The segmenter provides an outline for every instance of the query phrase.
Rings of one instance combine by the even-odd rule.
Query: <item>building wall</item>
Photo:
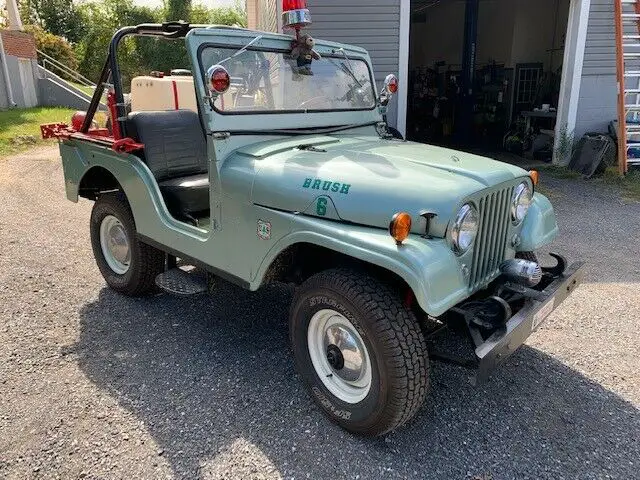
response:
[[[617,106],[616,97],[617,93],[615,31],[614,20],[614,0],[591,0],[591,6],[588,25],[581,85],[575,134],[576,139],[588,132],[606,132],[610,121],[617,117]]]
[[[401,0],[306,0],[313,23],[307,30],[314,37],[336,42],[356,45],[367,49],[371,56],[375,80],[379,90],[386,76],[390,73],[398,74],[399,69],[400,6]],[[280,0],[247,0],[248,28],[270,31],[277,31],[277,13],[273,10]],[[391,124],[396,126],[397,116],[397,95],[390,103],[388,116]]]
[[[562,61],[562,52],[568,20],[569,0],[480,0],[478,26],[478,48],[476,60],[478,65],[486,64],[492,62],[503,63],[508,67],[513,67],[518,63],[543,62],[546,68],[558,69]],[[419,12],[413,17],[420,20],[412,22],[411,59],[412,66],[432,66],[434,62],[445,61],[447,65],[460,66],[462,58],[464,31],[465,2],[456,0],[434,4],[419,10],[420,6],[414,5],[414,9]]]
[[[19,107],[32,107],[38,105],[37,86],[37,55],[35,43],[32,35],[23,32],[12,30],[0,30],[4,50],[1,54],[5,58],[9,75],[14,104]],[[11,107],[8,96],[8,91],[3,74],[0,74],[0,108],[6,108]]]
[[[529,0],[517,0],[512,2],[514,10],[513,31],[513,39],[510,66],[514,66],[519,63],[543,62],[545,70],[556,70],[561,67],[569,14],[569,0],[537,0],[533,2]],[[481,1],[481,9],[484,5]]]
[[[371,56],[375,80],[379,90],[386,76],[390,73],[398,74],[399,70],[400,4],[401,0],[308,0],[307,5],[310,10],[313,23],[308,30],[315,37],[337,42],[356,45],[365,48]],[[389,105],[389,122],[394,126],[397,122],[397,95]]]

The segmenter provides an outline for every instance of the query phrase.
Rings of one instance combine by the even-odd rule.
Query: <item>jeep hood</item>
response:
[[[418,143],[382,139],[378,137],[336,136],[299,137],[253,145],[239,150],[237,155],[254,158],[255,176],[250,198],[254,204],[282,210],[320,216],[316,205],[320,197],[327,197],[328,211],[324,216],[369,226],[387,228],[393,215],[400,211],[407,211],[414,219],[414,232],[423,234],[426,222],[419,217],[427,211],[437,215],[430,230],[430,235],[444,237],[450,219],[455,215],[462,201],[478,191],[528,175],[525,171],[517,167],[474,155]]]

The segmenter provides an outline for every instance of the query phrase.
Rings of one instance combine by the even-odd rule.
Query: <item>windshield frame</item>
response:
[[[304,114],[329,113],[358,112],[370,112],[378,109],[377,92],[375,81],[370,63],[361,57],[357,56],[349,55],[343,50],[344,54],[333,53],[329,54],[323,53],[322,58],[328,58],[340,61],[341,60],[358,61],[364,63],[368,73],[371,91],[373,95],[373,105],[369,108],[350,108],[338,109],[332,108],[326,109],[300,110],[263,110],[235,111],[231,110],[223,111],[218,109],[212,101],[212,110],[217,114],[225,116],[260,115],[289,114],[299,115]],[[232,50],[237,47],[221,42],[203,42],[198,46],[197,53],[197,60],[202,80],[204,84],[205,92],[209,92],[209,88],[206,75],[206,68],[203,62],[203,51],[208,48],[220,48]],[[290,50],[272,47],[263,47],[250,45],[247,47],[239,47],[238,50],[243,49],[247,51],[253,51],[267,53],[274,53],[287,54],[292,52]]]

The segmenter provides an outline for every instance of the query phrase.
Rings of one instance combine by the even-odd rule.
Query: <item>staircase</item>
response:
[[[37,49],[38,57],[38,85],[40,96],[40,104],[47,106],[58,106],[78,109],[83,110],[87,109],[96,86],[96,84],[92,82],[81,74],[41,51]],[[106,105],[100,104],[99,108],[106,111]],[[67,79],[61,77],[63,74]]]
[[[616,38],[616,56],[618,88],[618,149],[620,173],[624,175],[632,165],[640,167],[640,0],[614,0],[615,4]]]

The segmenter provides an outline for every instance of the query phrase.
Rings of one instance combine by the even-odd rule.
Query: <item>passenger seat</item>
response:
[[[170,111],[143,111],[130,113],[127,118],[127,135],[145,146],[142,158],[153,174],[158,184],[168,209],[174,217],[196,223],[195,218],[209,216],[210,207],[209,192],[208,160],[205,136],[197,113],[190,110],[174,110]]]

